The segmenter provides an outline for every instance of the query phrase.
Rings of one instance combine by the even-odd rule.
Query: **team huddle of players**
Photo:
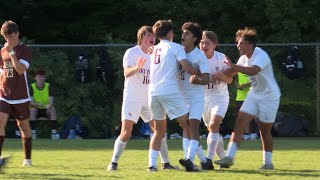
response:
[[[168,156],[168,148],[166,140],[166,118],[177,120],[183,131],[183,145],[184,157],[178,161],[189,172],[200,170],[193,164],[196,154],[201,162],[201,168],[205,170],[214,170],[213,159],[216,153],[220,159],[214,162],[221,168],[228,168],[233,165],[235,155],[243,136],[243,130],[252,119],[258,118],[263,148],[263,164],[260,170],[267,170],[274,169],[272,162],[272,142],[271,129],[280,103],[280,91],[274,77],[270,58],[266,52],[260,48],[256,47],[257,39],[256,30],[249,28],[240,29],[235,35],[240,57],[236,65],[224,54],[215,50],[218,44],[218,39],[215,33],[211,31],[202,31],[198,23],[185,22],[182,27],[181,45],[173,42],[174,33],[171,20],[159,20],[152,26],[142,26],[137,32],[137,45],[127,50],[123,58],[123,64],[125,80],[124,85],[122,111],[121,117],[122,123],[121,133],[115,141],[113,155],[107,170],[117,170],[119,159],[124,150],[127,143],[131,136],[133,125],[138,122],[139,116],[144,121],[149,123],[153,133],[151,137],[149,149],[149,165],[147,170],[150,172],[157,171],[157,158],[160,153],[163,169],[178,169],[171,165]],[[226,153],[225,154],[223,140],[219,132],[219,126],[227,111],[229,104],[229,98],[228,85],[239,71],[248,75],[251,83],[251,89],[240,110]],[[200,143],[199,126],[202,118],[208,129],[207,144],[207,154],[206,156]],[[156,37],[160,42],[155,45]]]
[[[107,170],[117,170],[119,159],[124,150],[127,143],[131,136],[133,125],[138,122],[139,117],[150,124],[153,134],[150,141],[148,172],[157,171],[157,158],[160,153],[163,169],[178,169],[170,164],[166,139],[166,118],[177,120],[183,131],[183,144],[184,157],[178,161],[187,171],[191,172],[200,170],[194,165],[194,159],[197,154],[201,163],[201,168],[205,170],[214,170],[213,161],[216,152],[220,159],[214,162],[222,168],[228,168],[233,165],[235,156],[242,139],[245,128],[250,121],[257,118],[259,126],[263,151],[263,164],[259,170],[273,170],[272,153],[273,149],[271,131],[280,102],[280,91],[274,76],[270,57],[265,51],[256,46],[257,40],[256,30],[249,28],[239,29],[236,33],[237,48],[240,54],[237,64],[235,64],[221,52],[215,51],[218,41],[216,34],[211,31],[202,31],[198,23],[188,22],[184,23],[182,27],[181,45],[173,42],[174,33],[171,20],[159,20],[152,26],[142,26],[137,32],[137,45],[127,50],[123,58],[124,74],[125,78],[121,119],[122,123],[121,133],[115,141],[112,159]],[[30,107],[30,97],[28,92],[26,71],[31,60],[31,49],[22,43],[19,38],[18,25],[12,21],[6,21],[1,28],[1,34],[6,42],[1,50],[0,63],[0,75],[1,79],[0,90],[0,156],[5,135],[5,127],[10,114],[15,118],[20,129],[25,156],[22,166],[32,166],[31,149],[32,145],[31,130],[29,123]],[[224,151],[222,138],[219,134],[219,126],[227,111],[229,102],[228,84],[232,83],[232,77],[239,72],[249,76],[251,88],[239,111],[226,153]],[[202,118],[209,131],[207,138],[207,155],[205,155],[199,139],[199,126]],[[8,157],[0,157],[0,171]],[[160,42],[155,45],[156,37]]]

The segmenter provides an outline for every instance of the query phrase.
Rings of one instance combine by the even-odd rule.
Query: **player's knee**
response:
[[[23,134],[31,134],[31,130],[30,126],[24,125],[18,125],[19,129],[23,132],[25,133]]]
[[[244,128],[239,127],[235,127],[233,130],[233,134],[234,133],[237,135],[244,134]]]
[[[211,121],[213,122],[210,122],[209,127],[211,131],[215,131],[215,130],[219,129],[219,124],[215,123],[215,121]]]
[[[126,142],[130,139],[131,135],[131,132],[127,131],[123,131],[120,135],[121,141],[122,139],[125,143]]]

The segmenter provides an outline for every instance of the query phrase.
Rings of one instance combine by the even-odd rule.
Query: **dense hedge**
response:
[[[236,30],[245,26],[252,26],[257,28],[263,42],[273,43],[292,42],[319,42],[320,22],[319,18],[320,14],[318,7],[320,7],[320,1],[282,0],[263,0],[259,1],[253,0],[237,0],[233,1],[209,0],[174,0],[170,1],[158,0],[157,1],[151,0],[129,1],[125,0],[107,0],[109,1],[95,0],[86,1],[80,0],[58,1],[47,1],[29,0],[25,1],[15,0],[1,2],[0,11],[0,23],[8,19],[12,19],[18,23],[21,27],[21,34],[37,44],[82,44],[113,43],[108,40],[109,37],[117,43],[129,42],[132,43],[136,41],[135,35],[138,28],[143,25],[153,25],[156,20],[163,19],[172,19],[174,23],[176,35],[176,40],[179,41],[181,27],[184,22],[191,21],[199,22],[203,29],[207,29],[216,31],[222,43],[234,43],[234,34]]]

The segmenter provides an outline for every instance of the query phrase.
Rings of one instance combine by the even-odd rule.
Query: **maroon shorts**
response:
[[[4,101],[0,100],[0,112],[7,114],[15,119],[20,120],[25,120],[29,118],[30,114],[30,102],[27,102],[19,104],[10,104]]]

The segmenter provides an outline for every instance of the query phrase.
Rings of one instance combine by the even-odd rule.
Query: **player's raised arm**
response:
[[[257,74],[261,71],[261,69],[260,67],[255,65],[246,67],[240,65],[234,64],[227,56],[225,62],[230,68],[225,70],[223,73],[228,76],[234,76],[239,72],[252,76],[256,75]]]
[[[226,55],[225,58],[226,58],[224,63],[228,65],[230,68],[227,69],[223,71],[224,74],[231,77],[235,76],[238,72],[236,69],[232,68],[232,64],[233,66],[234,64]]]
[[[141,68],[143,68],[144,65],[146,61],[146,58],[139,57],[137,64],[137,65],[129,67],[124,68],[124,75],[125,77],[129,77],[136,73],[138,73]]]
[[[231,84],[233,80],[233,77],[225,74],[225,71],[229,69],[229,68],[224,71],[220,71],[215,74],[215,79],[219,81],[221,81],[228,84]]]
[[[15,50],[14,52],[13,47],[11,44],[7,43],[5,43],[4,47],[9,54],[12,61],[13,66],[18,73],[19,75],[23,75],[24,73],[28,68],[26,65],[19,60],[18,59],[15,54]]]

